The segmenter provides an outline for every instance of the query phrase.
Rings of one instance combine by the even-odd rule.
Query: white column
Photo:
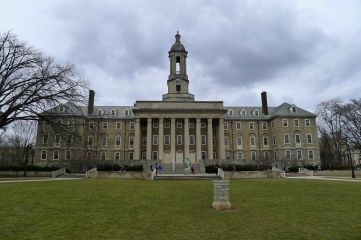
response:
[[[189,156],[189,120],[190,119],[186,118],[184,120],[184,158],[188,158]]]
[[[152,142],[152,120],[153,119],[149,118],[147,120],[147,141],[146,154],[146,158],[147,160],[151,160],[152,158],[151,159]]]
[[[196,121],[196,159],[197,157],[196,161],[199,162],[200,162],[201,158],[201,119],[197,118]]]
[[[133,157],[135,160],[139,160],[140,158],[140,145],[141,141],[140,136],[140,119],[138,118],[136,118],[135,123],[135,128],[134,145],[134,152]]]
[[[163,134],[164,136],[163,121],[164,121],[163,118],[160,118],[159,121],[159,131],[158,142],[159,148],[158,152],[159,150],[158,156],[160,157],[158,157],[161,162],[163,159],[163,147],[164,139],[162,138],[164,138]]]
[[[213,131],[212,124],[212,120],[210,117],[208,120],[208,131],[207,138],[208,142],[207,140],[208,152],[208,159],[211,160],[213,159],[213,138],[212,129]]]
[[[176,159],[175,154],[175,146],[176,142],[175,129],[175,120],[173,117],[171,120],[171,138],[170,136],[171,140],[171,161],[174,162],[175,162]]]
[[[224,138],[224,119],[222,118],[219,119],[218,134],[218,149],[217,158],[223,160],[225,159],[225,155]]]

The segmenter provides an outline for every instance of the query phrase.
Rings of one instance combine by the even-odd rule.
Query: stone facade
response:
[[[50,116],[68,127],[72,131],[57,133],[45,122],[39,122],[35,154],[35,162],[40,165],[56,165],[82,171],[97,164],[153,161],[182,164],[184,158],[190,158],[193,163],[209,163],[217,161],[223,161],[231,163],[271,165],[281,167],[295,165],[319,165],[320,161],[316,125],[316,115],[291,104],[284,103],[277,107],[268,107],[264,92],[262,107],[224,107],[222,101],[195,101],[194,96],[188,92],[189,86],[186,64],[187,53],[177,33],[175,42],[169,52],[170,66],[170,73],[168,79],[168,92],[162,96],[162,101],[136,101],[135,106],[94,106],[94,91],[90,91],[89,106],[77,106],[67,103],[44,113],[44,116]]]

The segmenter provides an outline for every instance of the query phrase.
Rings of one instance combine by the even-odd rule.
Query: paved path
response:
[[[355,179],[342,177],[326,176],[301,176],[299,177],[286,177],[286,179],[300,179],[317,180],[323,180],[338,181],[355,182],[361,182],[361,179]]]
[[[1,177],[0,180],[0,184],[2,183],[6,183],[23,182],[37,182],[50,181],[54,181],[71,180],[80,180],[84,178],[50,178],[40,179],[36,179],[22,180],[24,179],[18,180],[7,180],[1,181]]]

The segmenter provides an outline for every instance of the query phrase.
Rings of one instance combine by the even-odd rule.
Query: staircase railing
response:
[[[66,168],[60,168],[60,169],[53,171],[52,172],[52,177],[54,178],[65,174],[66,170]]]
[[[224,179],[224,171],[220,168],[218,168],[217,171],[217,175],[221,177],[221,179]]]
[[[311,170],[310,170],[303,168],[299,168],[299,173],[302,173],[308,176],[313,176],[314,174],[315,173]]]
[[[97,168],[93,168],[87,171],[86,172],[86,179],[90,178],[89,177],[89,173],[90,174],[97,171]]]

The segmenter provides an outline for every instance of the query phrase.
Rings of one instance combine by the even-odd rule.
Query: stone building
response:
[[[69,103],[62,105],[43,114],[56,119],[59,123],[67,126],[73,131],[65,132],[55,132],[47,122],[39,122],[35,154],[35,159],[38,165],[58,165],[80,170],[99,164],[145,161],[158,161],[164,163],[171,163],[182,164],[184,158],[190,158],[193,163],[206,164],[214,162],[224,162],[246,164],[273,165],[278,167],[298,165],[319,165],[320,161],[316,125],[316,115],[304,110],[293,104],[283,103],[276,107],[268,107],[266,92],[262,92],[262,105],[258,107],[224,107],[222,101],[196,101],[194,95],[189,92],[189,81],[187,73],[187,52],[180,40],[181,36],[177,33],[175,42],[169,51],[170,73],[167,81],[168,92],[162,96],[162,101],[136,101],[134,106],[94,106],[95,91],[89,90],[89,106],[75,106]]]

